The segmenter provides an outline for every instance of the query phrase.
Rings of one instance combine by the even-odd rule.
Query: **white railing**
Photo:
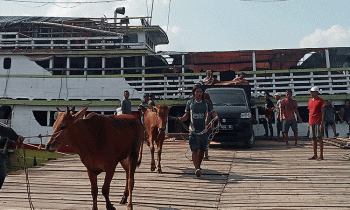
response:
[[[257,97],[263,96],[265,90],[271,93],[279,92],[284,93],[287,89],[291,89],[296,96],[308,95],[310,94],[309,89],[313,86],[318,86],[321,90],[321,94],[327,94],[331,95],[336,94],[350,94],[350,75],[348,71],[349,69],[345,68],[343,69],[330,69],[318,70],[307,72],[299,73],[301,72],[290,72],[288,76],[276,76],[276,73],[265,74],[269,76],[261,76],[262,74],[257,75],[257,74],[247,78],[252,88],[252,96]]]

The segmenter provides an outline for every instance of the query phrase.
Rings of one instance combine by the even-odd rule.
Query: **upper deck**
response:
[[[47,50],[71,50],[78,49],[103,50],[107,49],[111,50],[126,49],[146,49],[154,52],[157,45],[164,44],[168,44],[168,37],[161,27],[148,25],[146,18],[139,17],[111,18],[85,18],[63,17],[44,17],[22,16],[0,16],[0,52],[5,54],[7,50],[13,50],[40,53],[40,52],[47,53]],[[130,25],[130,21],[135,24],[137,25]]]

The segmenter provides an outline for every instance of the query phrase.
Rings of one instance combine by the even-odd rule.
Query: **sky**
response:
[[[163,51],[200,52],[217,51],[261,50],[278,49],[326,47],[350,47],[350,0],[286,0],[282,1],[272,0],[154,0],[151,25],[160,25],[168,35],[169,44],[157,46],[156,51]],[[0,15],[5,16],[39,16],[92,17],[97,18],[105,16],[109,18],[113,18],[115,7],[125,7],[125,14],[117,17],[147,17],[151,15],[152,0],[112,0],[108,2],[104,0],[0,0]],[[86,2],[81,4],[74,4],[58,3],[67,1],[74,2]],[[85,3],[98,1],[100,3]]]

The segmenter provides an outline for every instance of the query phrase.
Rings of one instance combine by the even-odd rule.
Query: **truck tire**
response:
[[[249,139],[245,140],[244,145],[246,148],[252,148],[254,146],[255,142],[255,135],[253,130],[252,129],[251,137]]]

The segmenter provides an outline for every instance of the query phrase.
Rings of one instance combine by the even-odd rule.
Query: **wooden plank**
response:
[[[310,141],[299,141],[301,147],[291,147],[287,149],[283,142],[269,141],[257,141],[255,148],[251,149],[219,145],[214,143],[209,152],[210,160],[202,163],[203,175],[199,178],[195,177],[188,141],[170,139],[166,141],[163,149],[162,164],[163,174],[158,174],[150,171],[150,158],[149,149],[145,144],[142,163],[135,176],[135,186],[133,195],[134,209],[152,210],[157,209],[298,209],[342,209],[350,207],[347,201],[350,193],[350,169],[347,159],[343,157],[348,151],[329,145],[325,146],[324,161],[307,160],[312,156],[312,147]],[[91,209],[92,203],[89,180],[85,169],[77,155],[70,155],[57,160],[51,161],[44,165],[29,169],[29,177],[32,201],[35,208],[47,210],[58,209]],[[2,210],[20,210],[29,209],[24,171],[18,171],[7,176],[3,187],[0,193],[0,205]],[[125,174],[122,168],[118,165],[110,190],[111,200],[117,210],[126,209],[125,205],[118,204],[125,186]],[[103,184],[104,172],[98,178],[99,193],[98,200],[98,209],[105,209],[105,202],[100,190]]]

